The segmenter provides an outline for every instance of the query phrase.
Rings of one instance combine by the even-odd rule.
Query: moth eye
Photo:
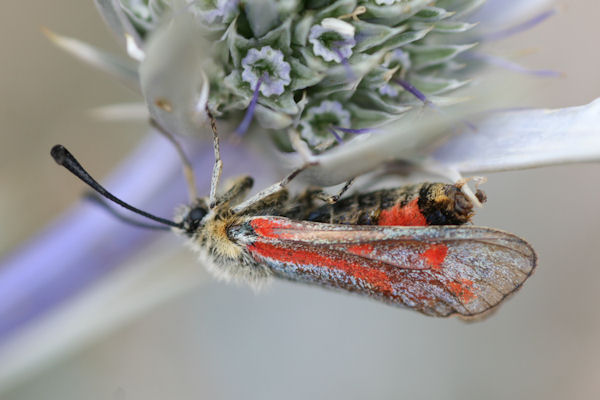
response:
[[[205,216],[207,212],[204,209],[200,208],[193,208],[188,215],[188,218],[192,221],[199,221]]]
[[[186,230],[190,234],[194,232],[200,225],[201,221],[207,213],[207,210],[201,207],[192,208],[185,218]]]

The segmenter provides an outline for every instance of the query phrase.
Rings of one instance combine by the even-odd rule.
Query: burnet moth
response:
[[[63,146],[55,145],[51,152],[53,158],[106,198],[134,212],[167,226],[188,238],[188,242],[211,272],[219,278],[247,282],[256,286],[272,276],[357,293],[394,305],[407,307],[427,315],[443,317],[455,314],[467,317],[476,316],[488,312],[519,288],[535,269],[536,255],[532,247],[524,240],[512,234],[491,228],[464,225],[472,217],[473,205],[456,184],[428,183],[353,195],[335,202],[323,203],[320,190],[308,190],[301,195],[290,197],[286,186],[302,169],[296,170],[283,180],[244,201],[254,182],[249,176],[237,179],[222,194],[217,192],[221,171],[218,138],[213,118],[214,149],[216,161],[212,177],[210,195],[201,199],[196,195],[190,163],[173,137],[156,125],[177,147],[183,159],[192,199],[190,204],[179,209],[173,221],[151,215],[119,200],[96,182]],[[477,197],[483,201],[484,194],[478,191]]]

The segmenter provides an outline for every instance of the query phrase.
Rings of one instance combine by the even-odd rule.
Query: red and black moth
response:
[[[470,317],[488,312],[517,290],[532,273],[536,265],[536,254],[527,242],[513,234],[490,228],[464,225],[472,217],[473,205],[457,186],[439,183],[428,183],[353,195],[332,204],[319,203],[321,192],[309,190],[299,196],[290,197],[286,186],[299,171],[243,202],[254,182],[251,177],[242,177],[235,181],[222,194],[217,195],[220,167],[218,140],[215,133],[215,154],[217,159],[209,198],[199,198],[194,195],[191,204],[180,208],[173,222],[156,217],[135,208],[114,197],[93,180],[69,152],[59,144],[52,149],[53,158],[106,197],[135,212],[172,227],[175,231],[188,237],[188,242],[217,277],[259,284],[272,276],[357,293],[391,304],[410,308],[427,315],[444,317],[454,314]],[[483,194],[478,192],[479,199],[483,201]]]

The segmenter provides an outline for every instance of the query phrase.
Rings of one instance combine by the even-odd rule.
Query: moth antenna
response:
[[[92,202],[101,207],[105,209],[107,212],[120,221],[129,225],[141,228],[167,231],[171,229],[167,226],[161,225],[147,224],[136,220],[129,217],[120,213],[115,209],[104,199],[93,192],[87,192],[84,196],[85,199]]]
[[[205,110],[207,114],[213,135],[213,146],[215,159],[215,163],[213,169],[211,180],[210,192],[209,197],[209,208],[211,209],[215,207],[217,202],[216,201],[217,191],[219,183],[223,168],[223,165],[220,154],[220,149],[219,138],[217,128],[216,120],[207,105]]]
[[[132,206],[117,198],[109,192],[90,176],[77,160],[66,148],[59,144],[51,148],[51,155],[56,162],[67,169],[77,177],[101,195],[115,203],[133,212],[155,221],[172,227],[183,228],[183,225],[166,219],[155,216]]]

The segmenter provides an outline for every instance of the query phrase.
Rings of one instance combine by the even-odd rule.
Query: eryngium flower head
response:
[[[142,39],[161,33],[156,24],[150,24],[151,10],[171,10],[162,15],[173,24],[177,24],[177,15],[192,14],[199,27],[198,40],[209,39],[210,44],[202,68],[211,84],[207,102],[212,112],[220,118],[237,121],[246,113],[242,131],[248,127],[250,118],[256,113],[255,126],[271,131],[281,149],[288,151],[297,150],[288,137],[296,131],[314,152],[319,153],[362,132],[396,121],[429,96],[439,98],[466,83],[469,60],[457,62],[456,57],[473,46],[464,35],[474,24],[461,21],[460,15],[470,7],[470,2],[445,0],[360,1],[346,0],[331,2],[290,0],[286,1],[186,0],[182,3],[174,0],[161,0],[158,8],[155,1],[136,2],[130,0],[122,3]],[[323,120],[315,117],[315,111],[327,104],[343,104],[344,116],[339,124],[324,125]]]

